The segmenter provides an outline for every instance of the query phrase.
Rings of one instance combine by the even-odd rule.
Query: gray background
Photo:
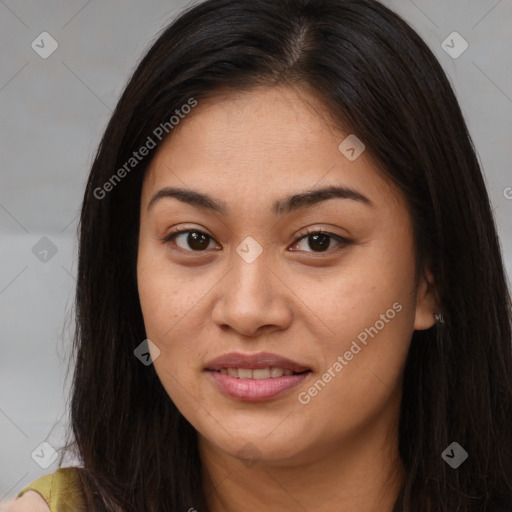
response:
[[[76,225],[85,182],[94,152],[119,95],[142,54],[159,32],[188,2],[176,1],[106,0],[40,1],[0,0],[0,101],[1,115],[0,230],[2,239],[0,272],[1,344],[0,375],[0,504],[12,499],[19,490],[40,476],[55,471],[56,463],[43,470],[30,455],[44,440],[59,449],[67,417],[66,406],[70,381],[67,366],[72,329],[72,307],[76,266]],[[512,67],[509,60],[512,43],[512,0],[389,0],[384,2],[411,23],[435,53],[453,83],[483,166],[500,233],[508,275],[512,275],[512,187],[511,157],[512,153]],[[42,59],[30,45],[44,30],[58,42],[58,48],[48,59]],[[440,45],[454,31],[458,31],[469,44],[468,49],[454,60]],[[33,246],[46,236],[58,251],[54,254],[33,253]]]

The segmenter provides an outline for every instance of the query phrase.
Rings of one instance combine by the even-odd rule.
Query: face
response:
[[[348,445],[364,432],[386,432],[396,424],[403,368],[413,330],[429,328],[433,323],[433,303],[425,281],[416,278],[412,223],[404,200],[384,177],[365,150],[358,157],[348,140],[340,151],[339,146],[351,133],[338,130],[314,96],[285,87],[261,87],[248,91],[228,94],[200,102],[161,145],[145,177],[141,199],[137,278],[147,337],[161,351],[154,361],[155,370],[169,396],[199,433],[201,442],[230,455],[293,464]]]

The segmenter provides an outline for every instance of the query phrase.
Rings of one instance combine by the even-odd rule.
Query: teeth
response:
[[[270,376],[273,378],[277,377],[281,377],[283,375],[284,371],[283,369],[275,367],[272,367],[270,370]]]
[[[270,367],[258,369],[234,368],[220,369],[220,373],[224,375],[228,375],[235,378],[246,379],[251,379],[260,380],[272,378],[277,378],[283,376],[288,376],[293,375],[293,371],[289,369],[284,369],[276,367]]]
[[[265,368],[261,369],[254,369],[252,372],[252,378],[255,379],[266,379],[270,378],[270,368]],[[240,371],[239,369],[239,373],[240,375]]]
[[[245,369],[239,368],[238,371],[238,377],[241,379],[251,379],[253,375],[253,371],[250,369]]]

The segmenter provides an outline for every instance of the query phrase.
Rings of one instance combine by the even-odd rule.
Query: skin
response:
[[[48,505],[41,495],[35,491],[29,490],[20,497],[15,500],[8,503],[5,506],[4,512],[50,512],[50,509]]]
[[[142,190],[137,278],[147,337],[161,350],[154,362],[155,369],[168,395],[198,432],[205,490],[211,512],[248,510],[328,512],[391,511],[404,477],[398,455],[398,422],[403,369],[413,330],[430,328],[434,322],[435,300],[425,279],[416,277],[411,218],[403,198],[385,178],[366,151],[350,162],[337,147],[351,132],[339,130],[317,98],[306,91],[284,86],[260,87],[248,91],[224,93],[203,101],[177,126],[156,153],[146,175]],[[272,352],[308,366],[312,371],[301,387],[265,402],[245,402],[224,396],[212,383],[204,368],[210,359],[232,351],[247,353]],[[357,200],[332,198],[282,216],[272,213],[272,203],[287,196],[329,185],[348,186],[367,197],[373,206]],[[344,354],[360,333],[377,322],[396,302],[403,307],[307,404],[299,403],[298,394],[307,390]],[[225,215],[167,197],[148,205],[153,195],[165,187],[179,187],[202,192],[227,205]],[[209,235],[201,251],[187,243],[187,233],[166,243],[162,242],[172,228],[199,230]],[[352,241],[341,245],[333,237],[324,252],[301,232],[305,228],[328,231]],[[263,251],[253,263],[246,263],[235,250],[248,235],[256,239]],[[249,463],[241,456],[249,452],[253,462]]]

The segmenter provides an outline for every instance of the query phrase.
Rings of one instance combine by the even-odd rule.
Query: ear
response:
[[[427,269],[424,276],[421,279],[417,289],[417,295],[414,328],[416,330],[425,330],[431,328],[435,322],[434,312],[440,313],[438,304],[434,292],[434,283],[433,276],[430,270]]]

